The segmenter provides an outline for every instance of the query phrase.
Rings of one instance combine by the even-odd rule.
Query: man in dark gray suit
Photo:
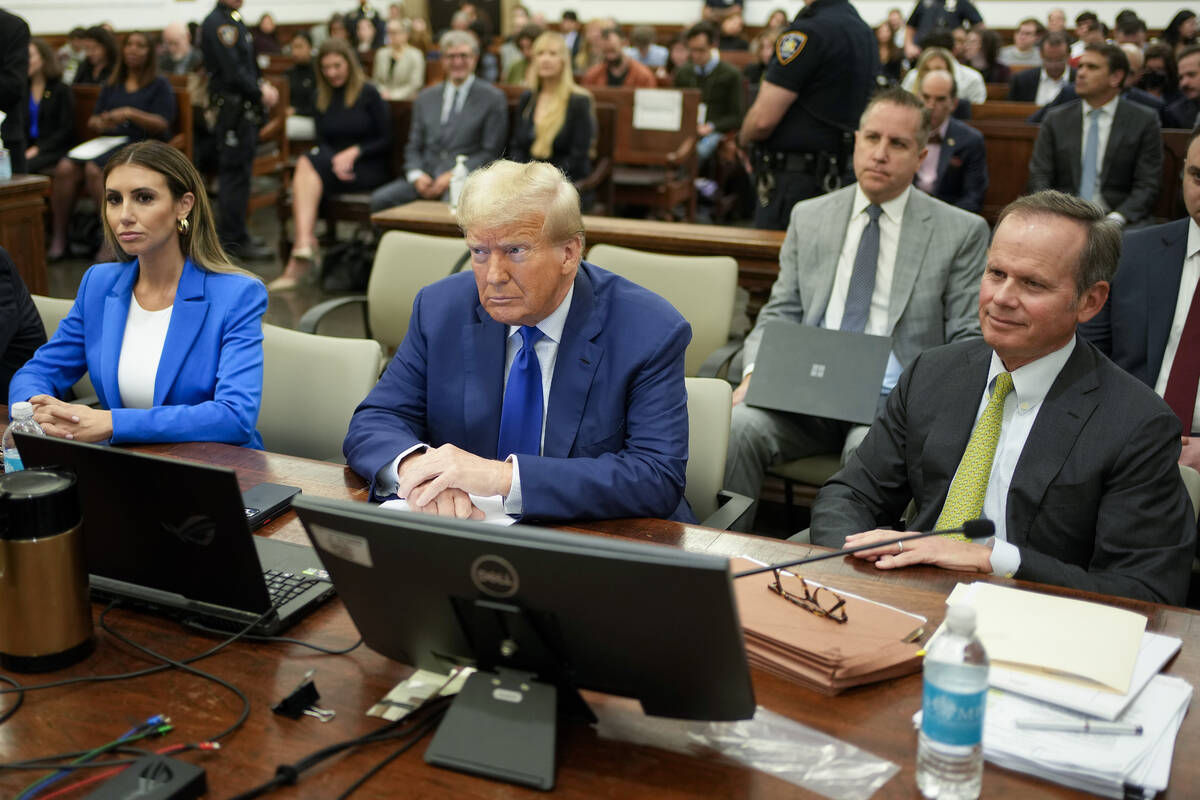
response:
[[[1029,168],[1028,191],[1053,189],[1078,195],[1099,205],[1121,225],[1141,223],[1150,217],[1160,189],[1162,161],[1161,128],[1157,113],[1119,96],[1130,63],[1118,45],[1087,45],[1077,68],[1075,89],[1079,99],[1048,112],[1039,130]]]
[[[1093,204],[1059,192],[1043,192],[1016,200],[1000,215],[979,292],[979,316],[983,338],[931,349],[916,358],[888,399],[887,408],[845,467],[822,488],[813,506],[811,537],[817,545],[850,547],[892,539],[911,498],[916,508],[906,525],[912,530],[949,529],[982,516],[996,522],[996,536],[983,544],[939,536],[873,548],[858,554],[883,570],[924,563],[955,570],[988,573],[1159,602],[1182,603],[1187,593],[1196,534],[1192,509],[1176,465],[1180,450],[1180,422],[1155,392],[1109,361],[1074,331],[1103,308],[1120,254],[1120,228]]]
[[[410,131],[405,151],[405,176],[375,190],[369,199],[372,212],[421,199],[439,200],[447,195],[457,155],[467,155],[466,166],[472,171],[493,161],[502,154],[508,131],[508,106],[503,92],[473,75],[479,56],[479,41],[469,32],[452,30],[442,35],[439,45],[446,76],[443,83],[422,90],[414,101]]]

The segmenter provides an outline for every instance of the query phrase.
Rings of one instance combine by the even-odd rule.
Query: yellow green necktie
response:
[[[965,521],[978,518],[981,514],[996,448],[998,443],[1005,399],[1013,388],[1012,375],[1006,371],[996,375],[990,398],[974,428],[950,488],[943,508],[934,529],[939,530],[960,527]],[[944,534],[947,538],[968,541],[962,534]]]

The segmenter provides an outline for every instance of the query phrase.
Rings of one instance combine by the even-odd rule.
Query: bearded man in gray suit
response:
[[[743,379],[735,394],[725,488],[756,498],[760,492],[764,470],[772,464],[809,455],[842,451],[853,426],[845,422],[749,407],[742,403],[751,380],[763,323],[778,320],[893,337],[893,350],[880,394],[888,394],[902,370],[927,348],[980,334],[976,307],[989,230],[983,218],[943,203],[913,188],[913,180],[925,151],[930,131],[929,114],[916,96],[898,88],[876,93],[862,115],[853,150],[857,184],[795,205],[780,254],[780,272],[767,302],[745,344]],[[877,259],[860,255],[866,239],[874,238]],[[857,443],[866,430],[862,427],[848,442]]]

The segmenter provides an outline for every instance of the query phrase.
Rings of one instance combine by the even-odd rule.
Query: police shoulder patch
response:
[[[781,35],[776,41],[776,57],[781,65],[786,65],[796,58],[804,48],[808,40],[808,35],[802,32],[794,31],[788,31]]]
[[[231,47],[237,43],[238,39],[238,30],[236,26],[232,25],[223,25],[218,27],[217,32],[218,37],[222,44],[227,47]]]

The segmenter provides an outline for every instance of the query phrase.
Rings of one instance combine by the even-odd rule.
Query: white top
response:
[[[970,66],[961,64],[956,61],[952,66],[955,81],[959,98],[968,100],[971,104],[981,104],[987,101],[986,84],[981,73]],[[916,93],[916,85],[917,69],[912,69],[905,75],[901,85],[905,90]]]
[[[1106,149],[1115,115],[1115,111],[1120,100],[1119,94],[1107,103],[1097,109],[1086,101],[1082,101],[1082,128],[1080,158],[1081,168],[1085,169],[1084,156],[1087,151],[1088,141],[1088,135],[1092,120],[1089,112],[1099,110],[1097,162],[1097,174],[1094,193],[1093,197],[1083,199],[1091,200],[1101,206],[1106,212],[1111,211],[1104,202],[1101,192],[1101,179],[1103,175]]]
[[[1035,103],[1039,106],[1044,106],[1054,100],[1066,86],[1071,84],[1069,70],[1065,69],[1058,79],[1051,78],[1043,67],[1039,72],[1039,79]]]
[[[147,409],[153,407],[156,375],[171,318],[173,306],[157,311],[145,311],[133,295],[130,303],[118,365],[118,384],[122,405],[126,408]]]
[[[1164,396],[1171,369],[1178,350],[1183,330],[1197,285],[1200,281],[1200,228],[1194,219],[1189,221],[1188,237],[1174,315],[1163,356],[1162,362],[1154,388],[1158,396]],[[1184,432],[1200,431],[1200,396],[1198,398],[1190,431]]]
[[[1023,65],[1040,66],[1042,61],[1038,47],[1034,46],[1024,52],[1020,51],[1015,44],[1002,47],[998,54],[997,61],[1006,66]]]
[[[1064,347],[1012,371],[1013,389],[1005,399],[1000,433],[985,494],[982,516],[995,522],[995,539],[990,565],[994,574],[1012,576],[1020,566],[1020,551],[1006,540],[1007,500],[1014,472],[1043,401],[1074,349],[1076,340],[1073,336]],[[997,375],[1006,370],[999,356],[993,352],[986,386],[977,409],[976,423],[986,406]]]

